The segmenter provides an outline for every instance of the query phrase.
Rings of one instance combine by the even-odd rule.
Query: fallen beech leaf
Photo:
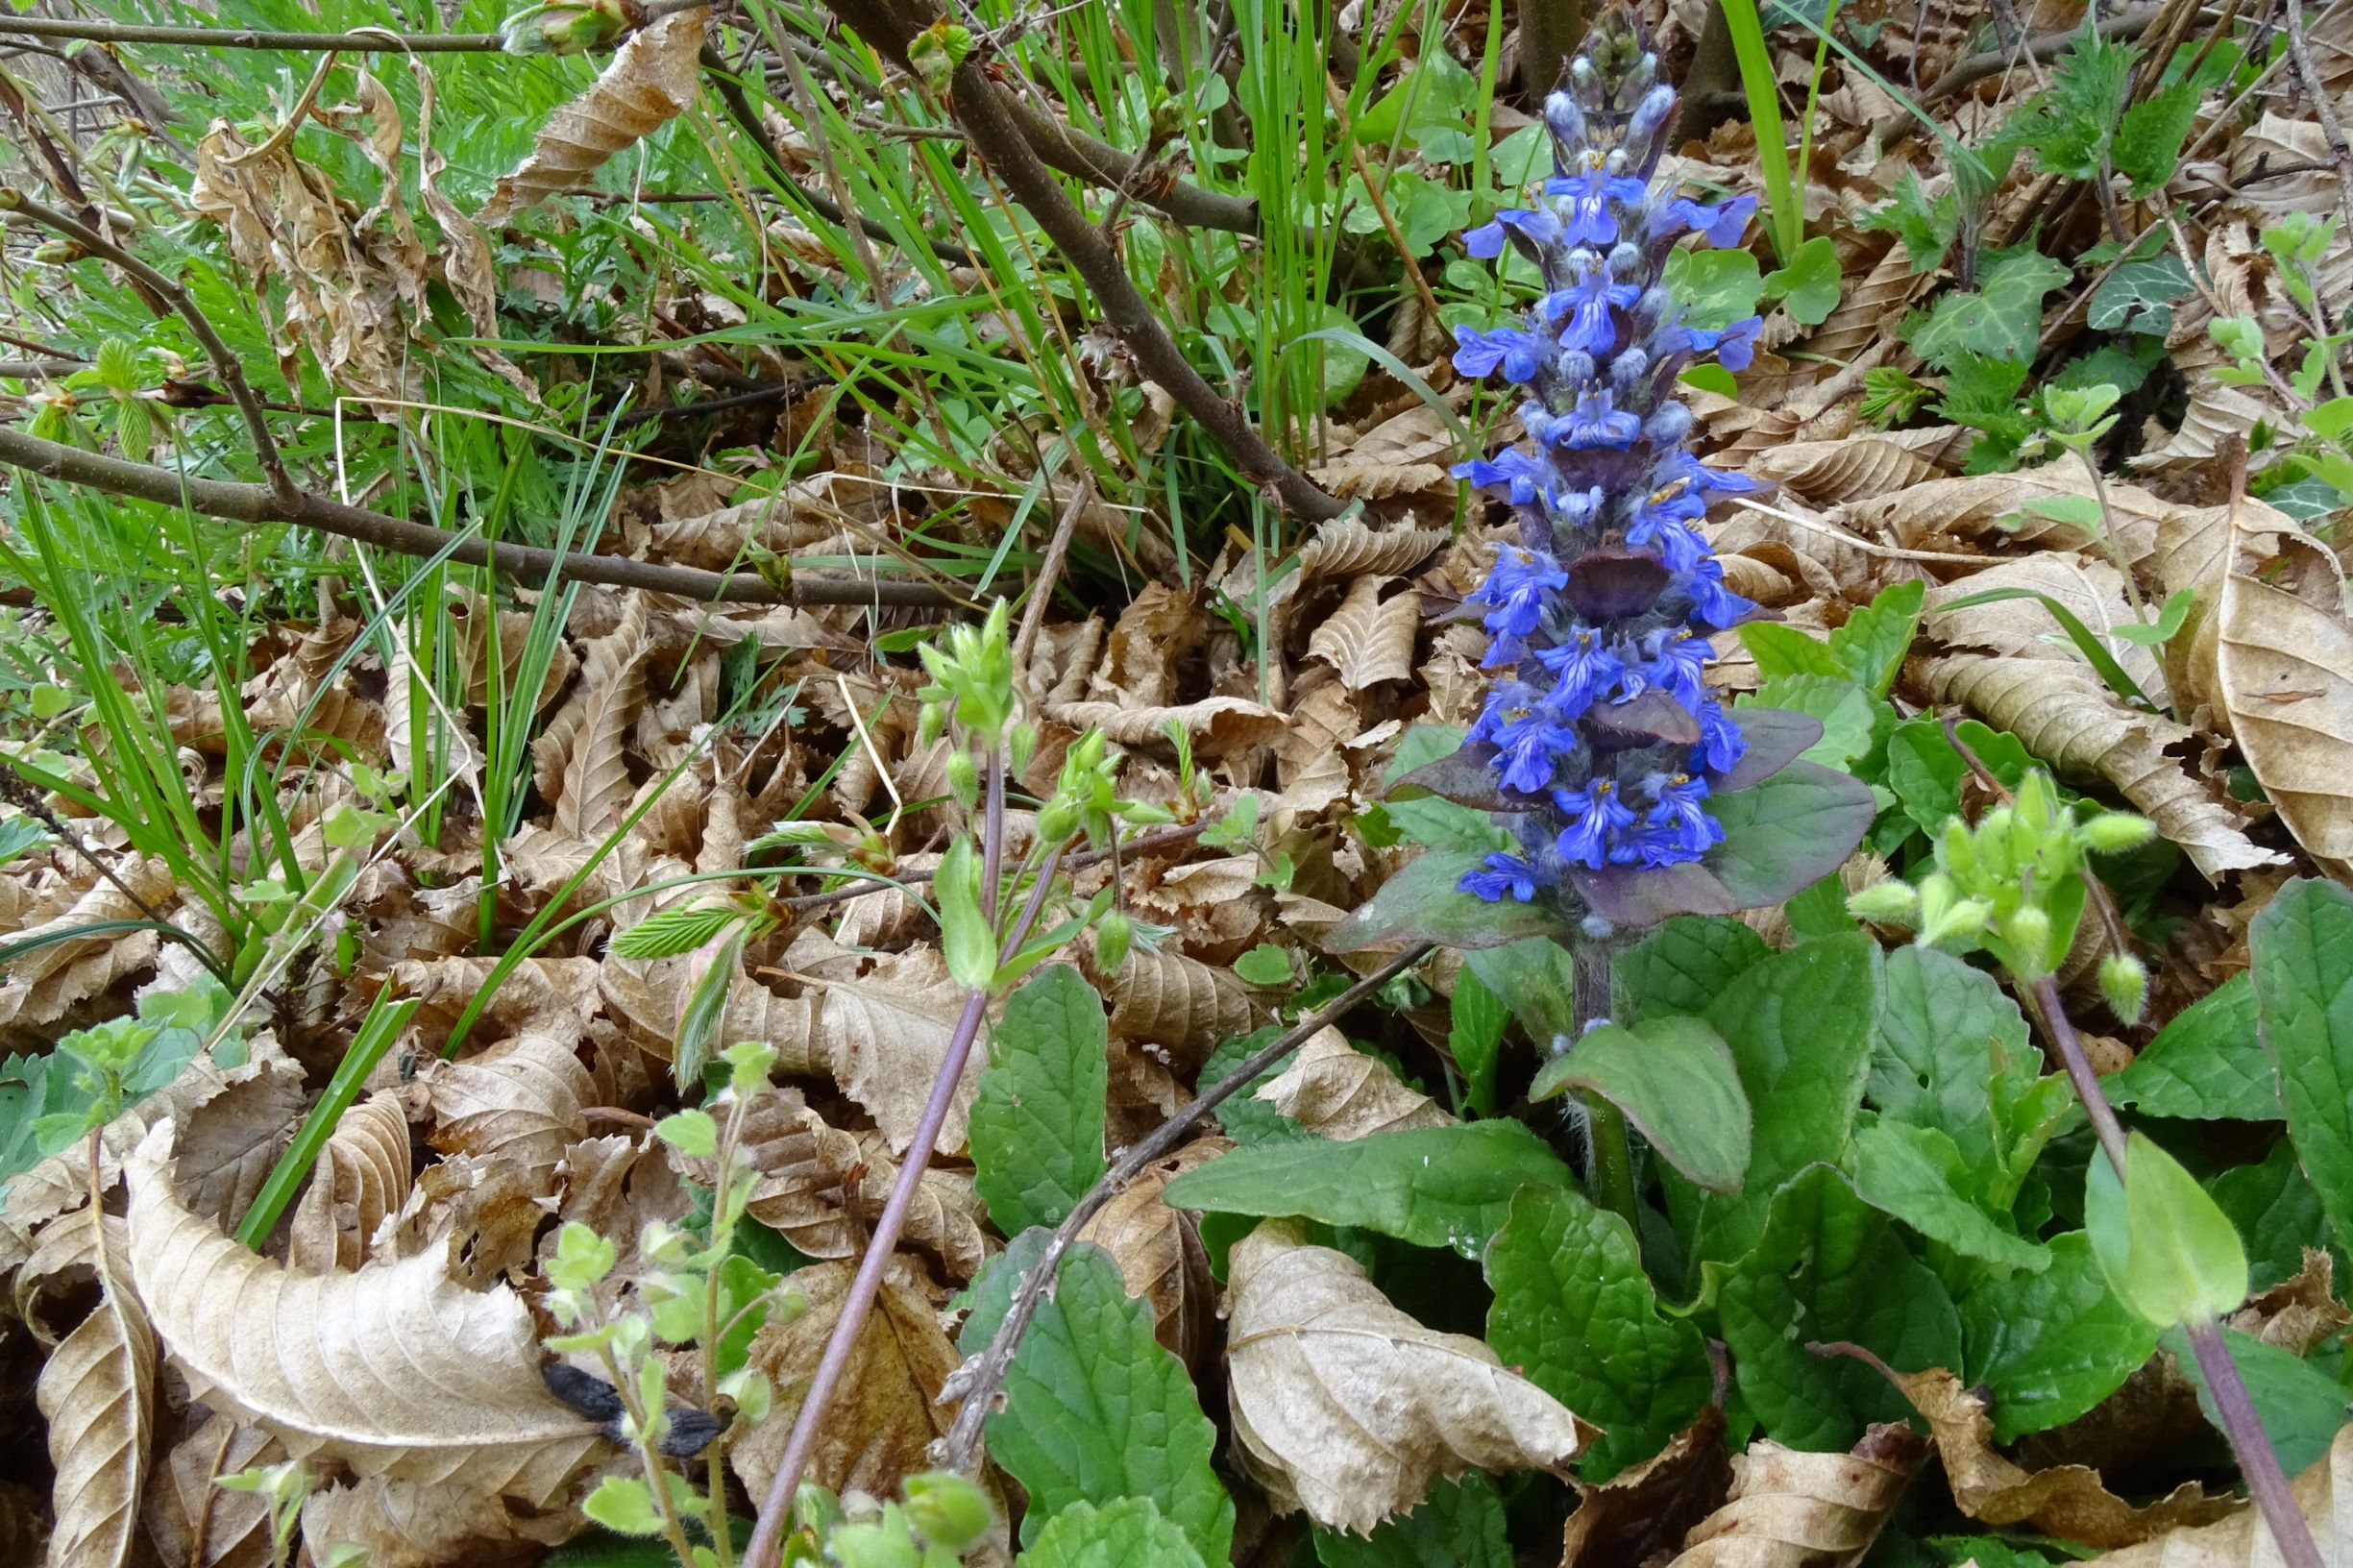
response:
[[[177,1568],[263,1568],[272,1561],[268,1500],[257,1493],[230,1491],[215,1484],[214,1476],[234,1474],[251,1466],[282,1461],[286,1455],[266,1433],[211,1411],[175,1441],[158,1461],[142,1502],[142,1520],[163,1562]],[[194,1535],[198,1520],[204,1526],[201,1553]]]
[[[447,1247],[352,1273],[301,1276],[258,1257],[183,1207],[170,1188],[173,1131],[167,1122],[151,1133],[129,1160],[128,1270],[169,1361],[187,1381],[192,1396],[272,1432],[297,1458],[340,1458],[355,1472],[507,1496],[531,1508],[549,1507],[601,1443],[593,1428],[546,1391],[531,1316],[518,1296],[502,1286],[471,1292],[451,1278]]]
[[[2230,1496],[2208,1496],[2196,1482],[2186,1482],[2166,1497],[2139,1508],[2107,1491],[2097,1472],[2083,1465],[2063,1465],[2030,1473],[1996,1451],[1984,1399],[1949,1371],[1932,1368],[1894,1380],[1927,1422],[1956,1503],[1969,1516],[1997,1527],[2023,1524],[2048,1534],[2096,1548],[2127,1547],[2172,1528],[2209,1523],[2240,1506]]]
[[[78,1327],[58,1344],[37,1375],[36,1402],[47,1424],[48,1454],[55,1468],[50,1568],[123,1568],[137,1543],[140,1494],[147,1473],[156,1397],[156,1343],[145,1313],[130,1284],[111,1221],[92,1225],[93,1209],[78,1216],[101,1291],[99,1302]]]
[[[1116,1262],[1129,1294],[1144,1301],[1155,1311],[1157,1341],[1195,1368],[1209,1343],[1214,1320],[1215,1297],[1205,1250],[1199,1238],[1197,1216],[1167,1205],[1162,1197],[1168,1180],[1234,1146],[1227,1139],[1212,1136],[1199,1139],[1139,1173],[1085,1224],[1077,1238],[1103,1248]]]
[[[450,1564],[483,1564],[522,1556],[517,1544],[558,1545],[584,1527],[575,1511],[521,1512],[503,1507],[496,1495],[370,1476],[352,1483],[324,1487],[304,1500],[301,1531],[314,1562],[323,1547],[350,1542],[366,1549],[365,1568],[444,1568]]]
[[[2218,1522],[2196,1527],[2180,1528],[2138,1545],[2091,1559],[2109,1568],[2267,1568],[2285,1559],[2259,1509],[2250,1507]],[[2308,1521],[2322,1562],[2340,1563],[2353,1553],[2353,1424],[2340,1430],[2327,1454],[2292,1479],[2290,1486],[2297,1507]]]
[[[530,158],[498,182],[478,221],[495,225],[554,191],[581,184],[614,154],[635,143],[684,112],[696,97],[699,80],[699,55],[704,39],[707,9],[700,8],[665,16],[636,33],[618,50],[589,89],[557,110],[541,131]]]
[[[1386,579],[1369,576],[1357,578],[1343,601],[1310,638],[1309,656],[1328,660],[1349,691],[1359,691],[1386,680],[1410,679],[1414,644],[1420,622],[1420,600],[1410,588],[1385,600],[1379,597]]]
[[[1761,1439],[1731,1460],[1733,1482],[1726,1504],[1689,1531],[1684,1548],[1669,1568],[1844,1568],[1860,1560],[1874,1544],[1929,1447],[1905,1426],[1872,1425],[1851,1454],[1805,1453]]]
[[[404,1202],[411,1186],[412,1148],[402,1093],[387,1090],[347,1109],[322,1150],[290,1225],[287,1259],[290,1267],[308,1274],[359,1267],[367,1259],[369,1243],[380,1224]]]
[[[1752,455],[1747,468],[1754,477],[1778,482],[1809,502],[1825,506],[1860,499],[1894,494],[1939,477],[1942,472],[1936,464],[1892,440],[1867,436],[1830,441],[1803,441],[1768,448]]]
[[[2307,1246],[2302,1250],[2302,1267],[2295,1276],[2249,1299],[2242,1310],[2226,1318],[2226,1326],[2302,1357],[2353,1322],[2353,1313],[2336,1300],[2333,1286],[2333,1254],[2322,1248]]]
[[[1721,1406],[1710,1404],[1659,1453],[1598,1486],[1585,1487],[1565,1527],[1561,1568],[1612,1568],[1661,1560],[1683,1541],[1687,1532],[1724,1501],[1733,1482],[1732,1464],[1722,1444],[1727,1423]]]
[[[1241,1450],[1279,1509],[1304,1508],[1316,1523],[1335,1531],[1365,1534],[1385,1516],[1418,1505],[1435,1475],[1453,1479],[1472,1467],[1500,1471],[1534,1468],[1563,1474],[1595,1430],[1524,1378],[1502,1367],[1496,1355],[1478,1339],[1432,1331],[1393,1307],[1346,1254],[1303,1244],[1304,1228],[1293,1222],[1269,1220],[1234,1246],[1230,1262],[1229,1348],[1233,1423]]]
[[[1429,1097],[1407,1087],[1382,1061],[1355,1049],[1336,1027],[1326,1027],[1304,1043],[1288,1066],[1278,1076],[1262,1085],[1254,1095],[1318,1137],[1344,1141],[1386,1131],[1453,1124],[1457,1119]]]
[[[594,1082],[566,1039],[527,1032],[458,1062],[430,1064],[425,1074],[436,1123],[429,1141],[446,1153],[477,1155],[516,1164],[536,1190],[552,1191],[552,1169],[568,1145],[586,1136],[585,1106],[593,1101]]]
[[[1099,726],[1109,740],[1122,747],[1159,748],[1167,746],[1166,725],[1175,721],[1190,735],[1196,757],[1215,759],[1281,739],[1288,728],[1285,717],[1273,709],[1240,698],[1218,696],[1185,704],[1133,708],[1107,701],[1073,701],[1049,703],[1044,717],[1078,731]]]
[[[2275,512],[2259,532],[2248,506],[2232,513],[2230,563],[2217,604],[2217,681],[2222,709],[2249,767],[2290,831],[2323,869],[2341,880],[2353,877],[2353,628],[2346,624],[2343,574],[2334,555],[2297,529],[2281,528]]]
[[[1093,966],[1091,948],[1085,952],[1089,975],[1109,993],[1113,1006],[1108,1027],[1113,1038],[1160,1046],[1172,1066],[1183,1072],[1194,1071],[1221,1042],[1249,1031],[1257,1021],[1257,1011],[1246,989],[1231,970],[1213,968],[1180,953],[1133,945],[1117,972],[1107,976]]]

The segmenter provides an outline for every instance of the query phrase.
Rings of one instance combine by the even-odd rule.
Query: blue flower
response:
[[[1555,790],[1555,803],[1569,822],[1557,835],[1556,849],[1564,860],[1598,870],[1608,863],[1613,836],[1635,823],[1637,815],[1616,796],[1613,780],[1598,777],[1580,791]]]
[[[1466,252],[1476,258],[1492,259],[1499,257],[1507,233],[1525,250],[1539,251],[1559,241],[1563,230],[1559,220],[1553,212],[1541,209],[1509,208],[1498,211],[1490,222],[1464,233]]]
[[[1741,728],[1727,717],[1720,704],[1710,701],[1697,709],[1703,739],[1696,749],[1707,770],[1719,773],[1729,773],[1746,753],[1748,746]]]
[[[1737,246],[1756,207],[1755,197],[1743,194],[1716,207],[1678,197],[1654,208],[1649,237],[1655,241],[1697,230],[1712,247],[1728,249]]]
[[[1619,226],[1608,206],[1613,201],[1626,206],[1638,206],[1648,195],[1647,184],[1637,178],[1609,176],[1605,165],[1597,161],[1575,173],[1550,177],[1543,187],[1547,195],[1568,198],[1568,214],[1563,225],[1563,235],[1571,243],[1603,248],[1614,244],[1619,236]]]
[[[1681,505],[1693,500],[1685,496],[1668,503],[1649,502],[1637,510],[1627,531],[1628,544],[1640,548],[1653,548],[1670,571],[1690,572],[1707,557],[1705,541],[1681,519],[1698,515],[1699,509],[1695,502],[1687,512]]]
[[[1524,721],[1544,700],[1544,695],[1532,685],[1515,680],[1502,680],[1491,684],[1481,714],[1466,732],[1466,742],[1500,743],[1507,731]]]
[[[1539,486],[1548,476],[1548,470],[1532,456],[1516,449],[1506,449],[1492,460],[1478,458],[1455,465],[1450,472],[1454,478],[1467,480],[1476,487],[1501,492],[1514,505],[1532,505],[1539,492]]]
[[[1482,331],[1458,325],[1454,330],[1458,346],[1452,362],[1457,372],[1466,377],[1483,378],[1501,368],[1506,380],[1522,385],[1534,380],[1547,355],[1549,345],[1535,333],[1508,329]]]
[[[1692,599],[1694,622],[1711,629],[1726,629],[1737,625],[1757,608],[1755,602],[1728,589],[1724,582],[1724,570],[1720,562],[1711,557],[1700,561],[1691,568],[1687,587]]]
[[[1581,390],[1576,409],[1556,422],[1555,429],[1563,436],[1563,444],[1574,451],[1600,448],[1626,450],[1642,432],[1642,419],[1631,411],[1616,409],[1609,390],[1590,384]]]
[[[1721,365],[1727,370],[1736,372],[1748,369],[1752,365],[1762,324],[1761,316],[1752,315],[1718,331],[1691,328],[1686,329],[1694,348],[1701,352],[1714,351]]]
[[[1538,707],[1507,727],[1499,735],[1496,764],[1500,780],[1507,788],[1530,795],[1542,795],[1552,787],[1561,756],[1576,749],[1580,740],[1574,728],[1555,722],[1546,709]]]
[[[1646,636],[1643,646],[1649,658],[1641,673],[1646,686],[1669,691],[1686,707],[1696,710],[1706,695],[1702,672],[1713,652],[1707,640],[1685,627],[1662,628]]]
[[[1483,623],[1497,639],[1488,658],[1490,663],[1507,662],[1520,656],[1520,640],[1535,631],[1547,607],[1547,593],[1566,586],[1567,576],[1547,558],[1508,548],[1499,553],[1497,563],[1485,583],[1467,598],[1469,602],[1492,606]]]
[[[1556,710],[1570,718],[1581,715],[1596,699],[1607,695],[1626,671],[1625,661],[1610,649],[1604,634],[1593,627],[1579,625],[1567,640],[1537,651],[1537,661],[1556,674],[1556,685],[1548,700]]]
[[[1535,869],[1520,857],[1501,852],[1491,852],[1485,857],[1483,869],[1466,872],[1458,882],[1459,889],[1491,902],[1507,898],[1526,904],[1533,898],[1536,887]]]
[[[1540,297],[1536,308],[1539,319],[1547,326],[1558,326],[1567,318],[1559,335],[1562,345],[1596,355],[1606,353],[1615,346],[1618,329],[1610,310],[1632,305],[1642,292],[1638,284],[1612,282],[1605,269],[1596,261],[1574,283]]]
[[[1680,772],[1665,775],[1654,775],[1650,781],[1654,803],[1646,818],[1654,825],[1675,829],[1694,854],[1723,841],[1723,828],[1702,804],[1711,792],[1704,779]]]

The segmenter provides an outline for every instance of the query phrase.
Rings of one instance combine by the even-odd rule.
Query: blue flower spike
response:
[[[1711,793],[1740,763],[1747,742],[1704,683],[1711,635],[1738,624],[1757,607],[1729,589],[1697,525],[1715,497],[1752,488],[1744,477],[1704,467],[1687,448],[1692,417],[1672,393],[1680,371],[1703,355],[1735,371],[1753,361],[1757,319],[1708,331],[1683,325],[1661,282],[1669,252],[1688,234],[1708,245],[1737,246],[1756,208],[1750,196],[1711,205],[1677,197],[1655,178],[1676,102],[1642,39],[1612,33],[1571,64],[1567,84],[1544,107],[1556,162],[1534,208],[1507,210],[1466,237],[1471,256],[1494,258],[1509,244],[1538,267],[1545,286],[1527,323],[1483,331],[1458,327],[1455,367],[1466,377],[1500,376],[1527,392],[1518,417],[1533,447],[1459,464],[1454,474],[1516,508],[1521,545],[1501,550],[1487,582],[1470,598],[1494,639],[1486,663],[1498,672],[1470,737],[1510,809],[1496,816],[1518,839],[1517,853],[1495,852],[1459,879],[1460,890],[1493,903],[1586,902],[1596,876],[1642,875],[1700,859],[1727,837],[1710,808]]]

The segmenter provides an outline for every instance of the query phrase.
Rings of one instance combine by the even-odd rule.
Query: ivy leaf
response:
[[[2025,246],[1989,255],[1980,269],[1980,286],[1975,292],[1947,295],[1925,313],[1917,312],[1905,324],[1904,336],[1915,352],[1941,368],[1949,368],[1960,355],[1972,354],[2022,364],[2029,362],[2040,332],[2044,296],[2066,283],[2071,275],[2065,265]]]
[[[1662,1015],[1701,1015],[1737,978],[1772,951],[1753,928],[1733,918],[1685,917],[1667,921],[1617,955],[1612,966],[1613,1016],[1628,1024]]]
[[[1120,1497],[1099,1507],[1080,1501],[1061,1509],[1038,1533],[1019,1560],[1021,1568],[1203,1568],[1203,1556],[1181,1527],[1164,1515],[1149,1497]]]
[[[1518,1193],[1483,1259],[1487,1281],[1494,1292],[1485,1337],[1498,1354],[1552,1396],[1603,1428],[1605,1435],[1588,1450],[1580,1471],[1590,1485],[1657,1452],[1710,1397],[1712,1375],[1703,1335],[1689,1319],[1661,1317],[1634,1237],[1622,1217],[1599,1209],[1575,1190],[1530,1188]]]
[[[2192,293],[2193,282],[2180,260],[2169,252],[2145,259],[2124,261],[2116,266],[2094,291],[2086,305],[2086,323],[2096,331],[2140,332],[2162,336],[2170,331],[2173,322],[2173,304]]]
[[[2242,971],[2175,1016],[2124,1069],[2106,1078],[2103,1086],[2112,1101],[2156,1116],[2190,1119],[2273,1120],[2282,1115],[2277,1075],[2260,1036],[2257,1001],[2249,976]]]
[[[1934,1273],[1911,1255],[1894,1222],[1865,1203],[1835,1170],[1816,1165],[1779,1191],[1754,1249],[1720,1277],[1718,1317],[1743,1395],[1774,1440],[1802,1450],[1835,1451],[1850,1448],[1868,1421],[1904,1419],[1909,1405],[1877,1371],[1850,1358],[1816,1356],[1807,1345],[1844,1341],[1861,1345],[1900,1371],[1954,1364],[1961,1347],[1959,1317]]]
[[[1834,242],[1826,235],[1817,235],[1801,243],[1785,266],[1765,276],[1761,282],[1765,296],[1778,298],[1790,316],[1805,326],[1819,326],[1837,306],[1841,293],[1842,272]]]
[[[1967,1379],[1989,1389],[1996,1440],[2002,1443],[2076,1419],[2108,1397],[2155,1351],[2159,1331],[2119,1301],[2108,1286],[2085,1234],[2069,1232],[2048,1242],[2050,1267],[2039,1273],[2022,1272],[1986,1279],[1958,1302]]]
[[[1171,1207],[1246,1215],[1296,1217],[1371,1230],[1421,1246],[1447,1246],[1472,1258],[1504,1222],[1510,1195],[1523,1185],[1562,1188],[1571,1184],[1571,1171],[1532,1131],[1515,1120],[1494,1120],[1377,1134],[1346,1142],[1308,1139],[1234,1149],[1174,1178],[1163,1192]]]
[[[1751,966],[1715,997],[1705,1016],[1731,1050],[1753,1118],[1752,1150],[1744,1189],[1734,1197],[1708,1194],[1671,1170],[1663,1172],[1671,1213],[1695,1260],[1727,1260],[1750,1250],[1763,1227],[1776,1191],[1809,1164],[1836,1161],[1846,1146],[1868,1070],[1878,948],[1859,933],[1811,942]]]
[[[1100,997],[1072,965],[1057,964],[1038,970],[1009,1000],[990,1041],[990,1061],[983,1072],[968,1121],[974,1171],[973,1184],[1000,1231],[1011,1237],[1029,1227],[1058,1225],[1106,1169],[1103,1145],[1108,1083],[1107,1028]]]
[[[1995,1215],[1974,1201],[1975,1176],[1952,1139],[1939,1128],[1885,1120],[1859,1130],[1854,1140],[1853,1171],[1856,1188],[1865,1200],[1962,1257],[1981,1261],[1998,1270],[2040,1272],[2050,1263],[2047,1248],[2019,1236],[2005,1223],[2008,1214]]]
[[[2165,185],[2175,172],[2184,144],[2194,125],[2204,88],[2198,83],[2187,80],[2160,88],[2125,110],[2116,128],[2111,156],[2116,169],[2131,181],[2129,195],[2136,200],[2145,199]]]
[[[1511,1568],[1514,1560],[1507,1542],[1503,1503],[1490,1478],[1473,1469],[1457,1482],[1436,1481],[1423,1503],[1409,1513],[1390,1516],[1363,1537],[1312,1527],[1315,1555],[1324,1568]],[[1157,1559],[1137,1557],[1116,1566],[1122,1568],[1160,1567]]]
[[[2226,1326],[2220,1334],[2283,1472],[2293,1477],[2325,1456],[2347,1418],[2348,1389],[2321,1369],[2281,1346],[2271,1344]],[[2168,1331],[2162,1341],[2196,1386],[2199,1404],[2209,1422],[2219,1429],[2220,1421],[2212,1392],[2181,1329]]]
[[[1308,1139],[1314,1136],[1270,1104],[1256,1098],[1258,1089],[1281,1075],[1282,1064],[1267,1068],[1218,1105],[1213,1114],[1225,1134],[1241,1145]],[[1248,1057],[1268,1044],[1282,1032],[1278,1025],[1268,1025],[1222,1042],[1203,1065],[1197,1084],[1203,1091],[1215,1088]]]
[[[1827,647],[1847,674],[1875,697],[1885,698],[1916,635],[1924,601],[1925,584],[1915,580],[1891,585],[1878,593],[1870,603],[1852,611],[1846,624],[1830,632]]]
[[[1575,1089],[1597,1094],[1617,1108],[1672,1166],[1701,1188],[1721,1194],[1738,1193],[1751,1156],[1752,1117],[1728,1046],[1703,1021],[1688,1017],[1658,1017],[1629,1026],[1606,1022],[1587,1031],[1539,1071],[1528,1093],[1536,1102]]]
[[[2306,878],[2287,883],[2256,918],[2250,931],[2253,977],[2264,1041],[2277,1060],[2281,1099],[2296,1151],[2330,1217],[2340,1245],[2353,1245],[2353,894],[2332,882]]]
[[[1043,1300],[1005,1377],[1003,1407],[987,1419],[988,1452],[1030,1494],[1031,1506],[1022,1527],[1024,1544],[1037,1544],[1049,1520],[1071,1507],[1146,1497],[1185,1534],[1204,1562],[1226,1562],[1234,1526],[1234,1506],[1211,1467],[1216,1431],[1202,1412],[1184,1362],[1157,1342],[1150,1305],[1128,1297],[1117,1265],[1106,1252],[1082,1242],[1060,1261],[1053,1292]]]

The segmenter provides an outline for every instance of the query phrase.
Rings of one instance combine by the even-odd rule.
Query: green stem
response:
[[[1587,1111],[1591,1164],[1588,1188],[1596,1201],[1624,1219],[1638,1238],[1640,1230],[1627,1119],[1616,1107],[1598,1094],[1581,1093],[1579,1097]]]

